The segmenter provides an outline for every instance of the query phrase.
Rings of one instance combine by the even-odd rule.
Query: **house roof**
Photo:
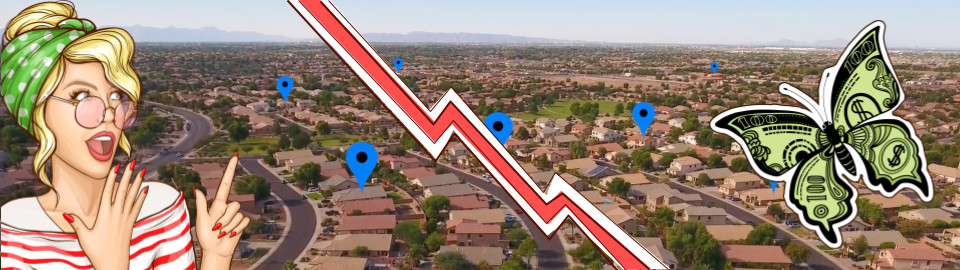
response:
[[[928,170],[930,174],[937,175],[946,176],[944,177],[960,178],[960,167],[949,167],[944,165],[938,164],[928,164]]]
[[[544,171],[531,173],[529,174],[532,180],[536,183],[547,183],[554,177],[555,173],[555,172],[551,170],[549,171]]]
[[[705,225],[707,230],[716,240],[721,241],[734,241],[744,239],[746,239],[748,235],[753,229],[753,227],[749,225]]]
[[[354,200],[374,199],[379,198],[386,198],[386,193],[382,186],[374,185],[375,186],[364,187],[363,191],[359,188],[353,188],[343,191],[340,196],[337,200],[343,202]]]
[[[581,191],[580,194],[589,201],[594,204],[597,204],[604,203],[604,199],[601,195],[599,191],[595,190],[588,190],[586,191]]]
[[[879,194],[873,193],[871,194],[861,194],[860,197],[862,199],[866,199],[873,203],[879,204],[882,208],[887,209],[894,209],[899,208],[905,206],[910,206],[914,204],[909,198],[901,193],[898,193],[893,196],[894,197],[888,198]]]
[[[366,246],[371,251],[390,251],[393,241],[393,234],[341,234],[343,235],[338,235],[331,241],[329,245],[323,248],[324,251],[350,251],[358,246]]]
[[[726,211],[722,208],[716,207],[694,206],[686,208],[685,212],[687,215],[706,216],[714,216],[721,215],[726,216]]]
[[[429,167],[417,167],[413,168],[409,168],[401,170],[401,173],[409,179],[415,179],[430,176],[436,175],[435,170]]]
[[[336,231],[348,231],[371,230],[382,230],[393,229],[397,223],[396,216],[394,215],[369,215],[351,216],[347,215],[342,218],[340,225],[336,227]]]
[[[425,188],[448,185],[456,184],[461,182],[459,178],[455,174],[451,173],[445,173],[443,174],[426,176],[417,178],[415,180],[420,183],[421,186]]]
[[[553,140],[558,143],[567,143],[579,141],[579,138],[574,135],[571,135],[568,134],[564,135],[560,135],[553,137]]]
[[[565,166],[566,165],[567,170],[575,170],[588,167],[591,168],[595,167],[597,165],[596,161],[591,158],[581,158],[579,159],[575,159],[564,161]]]
[[[475,220],[479,223],[489,224],[496,223],[505,223],[505,217],[507,213],[505,209],[498,208],[496,209],[485,209],[463,210],[451,210],[449,214],[450,217],[447,226],[452,228],[452,225],[459,224],[462,220],[467,219]]]
[[[747,182],[758,181],[762,181],[762,179],[757,175],[752,173],[746,172],[736,172],[738,173],[733,173],[728,175],[725,179],[725,181],[730,180],[728,181],[732,181],[736,183]]]
[[[931,222],[935,220],[940,220],[944,221],[949,222],[957,220],[952,213],[946,211],[940,208],[927,208],[923,209],[917,209],[901,212],[897,215],[900,217]]]
[[[456,196],[449,199],[450,207],[452,209],[478,209],[489,208],[489,200],[484,196]]]
[[[739,262],[762,263],[785,264],[791,264],[792,262],[779,246],[753,245],[725,245],[721,247],[721,251],[727,259],[728,261],[737,263]]]
[[[680,157],[673,160],[673,163],[676,163],[681,166],[687,166],[691,165],[702,164],[700,160],[692,157],[686,156],[682,156],[684,157]]]
[[[200,163],[191,165],[191,169],[196,172],[197,172],[201,180],[206,179],[221,179],[225,170],[224,166],[218,163],[212,162],[206,163]]]
[[[365,270],[368,263],[368,258],[347,257],[331,256],[319,256],[311,261],[309,270],[320,269],[331,269],[354,270]]]
[[[321,169],[320,175],[326,177],[331,178],[335,176],[340,176],[343,178],[351,177],[350,176],[347,170],[343,168],[339,168],[335,169]]]
[[[601,204],[596,207],[615,223],[619,224],[634,219],[634,215],[622,208],[617,205],[613,204]]]
[[[923,243],[905,243],[901,244],[898,244],[896,248],[887,251],[893,259],[914,260],[944,261],[947,260],[940,251]]]
[[[690,175],[698,177],[702,174],[706,174],[710,179],[723,179],[734,173],[730,169],[726,168],[714,168],[712,169],[708,169],[687,173]]]
[[[564,173],[560,175],[561,178],[568,183],[572,184],[582,180],[582,179],[574,175],[568,173]]]
[[[354,210],[360,210],[362,214],[377,213],[382,213],[386,209],[390,209],[393,213],[396,209],[393,199],[385,198],[383,199],[361,200],[348,201],[343,203],[342,210],[343,214],[350,214],[354,212]]]
[[[870,231],[856,231],[844,232],[845,239],[851,243],[861,236],[863,236],[867,239],[868,245],[872,247],[876,247],[880,246],[883,242],[891,242],[897,244],[908,243],[907,239],[898,231],[893,230],[885,231],[874,230]]]
[[[474,265],[478,265],[481,261],[485,261],[492,266],[497,266],[501,265],[505,258],[504,252],[503,248],[497,247],[460,246],[441,246],[437,253],[446,252],[457,252],[461,254]]]
[[[618,177],[622,178],[628,183],[632,185],[640,185],[647,184],[651,183],[644,173],[633,173],[629,174],[623,174],[611,176],[604,178],[604,182],[608,182]]]
[[[478,223],[474,220],[466,219],[459,224],[454,227],[457,234],[500,234],[502,231],[501,226],[496,224],[486,224]]]
[[[474,190],[469,184],[463,183],[458,184],[445,185],[426,188],[426,191],[429,191],[431,195],[440,195],[448,197],[451,197],[472,194],[476,194],[476,190]]]
[[[606,149],[607,152],[613,152],[625,149],[617,143],[611,143],[613,142],[609,143],[606,143],[588,146],[587,150],[591,152],[596,152],[600,150],[602,147],[602,149]]]
[[[308,149],[302,149],[304,150],[283,151],[274,153],[275,158],[279,160],[287,160],[299,157],[309,156],[313,155],[312,151]]]

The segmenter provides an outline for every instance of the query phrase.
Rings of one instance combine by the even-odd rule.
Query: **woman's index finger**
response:
[[[225,170],[218,189],[215,199],[220,202],[226,202],[230,192],[232,185],[235,172],[238,162],[238,155],[235,154],[235,156],[231,158]]]

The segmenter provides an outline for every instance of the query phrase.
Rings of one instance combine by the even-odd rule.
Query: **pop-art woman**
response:
[[[144,169],[137,170],[135,160],[127,165],[112,165],[117,147],[129,155],[131,146],[123,131],[135,123],[138,105],[141,100],[139,78],[131,66],[135,42],[125,30],[114,28],[97,29],[91,21],[77,18],[73,5],[66,3],[41,3],[26,8],[11,20],[6,28],[0,66],[0,96],[4,105],[20,126],[40,143],[32,167],[40,181],[52,188],[40,196],[13,200],[2,206],[0,217],[2,246],[0,268],[7,269],[196,269],[196,261],[188,211],[182,193],[170,186],[159,182],[142,182]],[[238,159],[235,155],[230,161],[216,196],[208,207],[205,195],[196,189],[196,234],[201,250],[200,269],[228,269],[234,250],[249,219],[238,212],[239,204],[226,201]],[[117,175],[121,166],[128,166],[121,175]]]

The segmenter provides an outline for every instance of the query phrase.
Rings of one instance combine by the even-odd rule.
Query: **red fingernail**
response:
[[[221,237],[225,236],[226,233],[225,232],[221,232],[218,237],[218,239],[223,238]]]
[[[192,186],[193,188],[194,193],[196,190],[196,186],[195,185]]]
[[[217,223],[213,228],[212,230],[214,231],[220,228],[222,225],[221,223]]]
[[[73,223],[74,222],[74,218],[71,216],[65,213],[64,212],[63,216],[66,221],[70,223]]]
[[[140,175],[140,178],[143,178],[145,173],[145,168],[142,168]]]
[[[238,157],[238,153],[235,153],[235,157]]]
[[[236,236],[237,233],[235,232],[231,232],[230,237],[230,238],[234,238],[232,237]]]
[[[135,167],[136,161],[135,159],[134,159],[131,164],[130,166],[130,170],[131,170]]]
[[[147,194],[149,189],[149,186],[145,187],[143,192],[145,193],[143,194]]]
[[[122,164],[118,163],[115,169],[115,174],[119,172],[119,168],[122,166],[120,165]]]

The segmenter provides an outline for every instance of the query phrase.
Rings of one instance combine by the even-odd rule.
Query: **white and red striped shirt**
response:
[[[84,252],[96,252],[96,250],[82,250],[75,233],[64,233],[45,213],[36,197],[27,197],[8,202],[0,208],[0,246],[0,270],[31,269],[94,269]],[[151,188],[133,229],[130,247],[130,269],[195,269],[195,256],[190,231],[189,215],[182,194],[171,186],[158,182],[144,182],[143,187],[150,186]]]

